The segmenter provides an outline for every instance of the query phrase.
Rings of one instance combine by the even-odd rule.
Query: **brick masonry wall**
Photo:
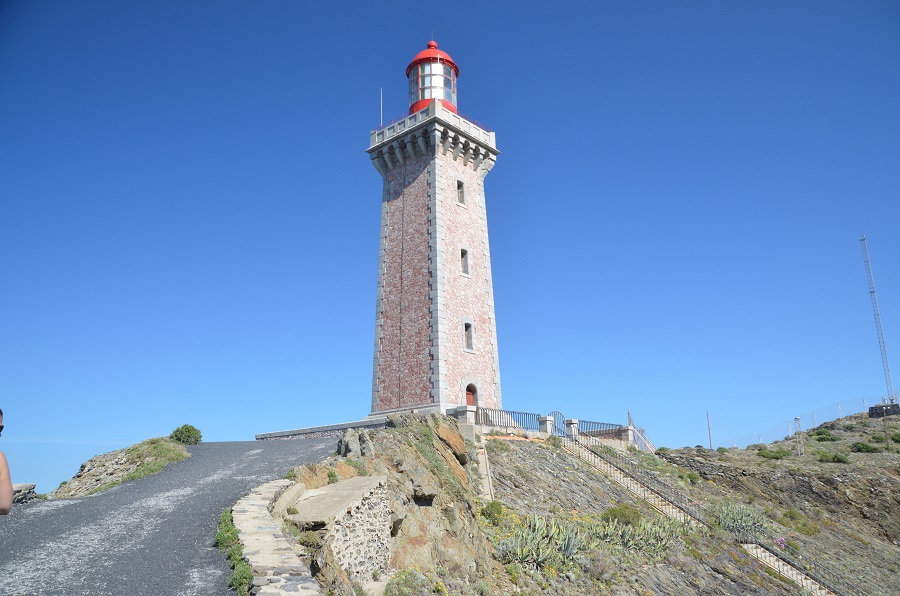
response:
[[[429,179],[434,168],[428,156],[421,156],[389,172],[385,179],[382,214],[382,230],[376,326],[373,411],[412,406],[431,402],[430,278],[429,269],[430,240],[429,236],[430,198]]]
[[[455,159],[449,151],[436,159],[436,210],[442,215],[437,233],[439,258],[442,265],[440,286],[443,303],[443,318],[441,331],[445,347],[441,360],[442,401],[465,405],[465,387],[472,383],[477,389],[477,405],[496,409],[500,405],[499,368],[497,350],[484,187],[481,174],[473,169],[471,163],[463,166],[462,159]],[[464,328],[466,321],[473,325],[473,351],[466,350]],[[463,274],[461,264],[461,252],[464,248],[468,252],[469,275]],[[464,186],[465,203],[458,202],[457,185],[461,181]]]
[[[493,153],[488,154],[488,147],[474,144],[437,120],[386,147],[382,145],[374,159],[384,178],[373,372],[372,412],[435,404],[465,405],[465,387],[475,385],[478,405],[501,409],[500,378],[483,179],[493,164]],[[464,323],[473,325],[474,348],[465,349]],[[462,273],[460,265],[461,249],[468,252],[469,274]],[[458,204],[457,183],[464,183],[465,204]]]

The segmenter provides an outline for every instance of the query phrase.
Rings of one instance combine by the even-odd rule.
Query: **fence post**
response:
[[[569,419],[564,421],[566,429],[567,436],[574,440],[578,438],[578,419]]]
[[[455,416],[458,422],[473,425],[476,423],[476,406],[470,406],[458,406],[455,411]]]
[[[539,416],[538,419],[539,425],[539,429],[540,433],[545,434],[552,434],[552,429],[554,420],[554,416]]]

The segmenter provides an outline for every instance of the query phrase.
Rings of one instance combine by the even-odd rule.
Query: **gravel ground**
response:
[[[111,595],[220,595],[232,593],[228,586],[231,571],[224,556],[212,545],[220,513],[255,486],[284,475],[291,466],[319,461],[335,450],[335,439],[308,439],[253,442],[204,443],[189,448],[192,457],[171,465],[159,474],[124,484],[90,497],[33,502],[15,506],[9,516],[0,517],[0,595]]]

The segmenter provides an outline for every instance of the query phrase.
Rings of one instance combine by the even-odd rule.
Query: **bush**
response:
[[[385,587],[384,596],[410,596],[422,594],[429,594],[433,592],[434,584],[426,575],[416,569],[405,569],[392,578]]]
[[[696,472],[691,471],[687,472],[679,472],[678,475],[679,479],[680,479],[686,483],[697,484],[700,479],[700,475]]]
[[[638,526],[642,516],[640,511],[636,508],[627,504],[623,504],[607,509],[600,517],[601,521],[608,522],[615,520],[625,525]]]
[[[729,451],[727,447],[721,446],[717,448],[716,451],[720,453],[726,453]]]
[[[550,435],[545,442],[546,445],[555,449],[559,449],[563,446],[562,439],[559,437],[554,435]]]
[[[900,433],[894,433],[891,438],[894,443],[900,443]]]
[[[787,449],[779,448],[774,450],[764,449],[758,451],[757,455],[767,459],[779,460],[789,455],[790,453]]]
[[[841,439],[833,434],[827,429],[818,429],[810,432],[808,437],[814,438],[818,442],[831,442],[840,441]]]
[[[880,434],[876,434],[871,437],[871,441],[877,443],[882,443],[886,440],[884,436]]]
[[[713,512],[717,517],[719,525],[730,532],[743,535],[756,536],[765,529],[766,525],[765,516],[756,509],[752,507],[727,501],[723,501],[713,508]]]
[[[228,507],[220,516],[217,533],[215,539],[215,545],[229,558],[230,564],[234,571],[229,581],[229,585],[241,596],[246,596],[249,592],[253,579],[252,569],[243,559],[243,552],[238,536],[238,530],[233,524],[232,510]]]
[[[188,424],[184,424],[171,432],[170,439],[185,445],[195,445],[200,443],[202,438],[200,430],[193,426]]]
[[[493,525],[495,526],[499,525],[503,511],[502,502],[495,500],[487,504],[481,511],[481,515]]]
[[[833,454],[825,452],[817,452],[816,457],[819,462],[828,463],[841,463],[846,464],[850,462],[846,455],[839,453],[835,453]]]
[[[750,451],[753,450],[757,450],[757,451],[766,449],[769,447],[765,444],[761,443],[757,443],[755,444],[751,444],[746,447],[746,450]]]
[[[856,442],[851,445],[851,449],[853,452],[864,453],[875,453],[879,451],[876,447],[872,446],[865,442]]]
[[[492,439],[486,440],[485,446],[486,450],[489,455],[502,454],[508,453],[510,451],[510,447],[508,442],[504,440]]]

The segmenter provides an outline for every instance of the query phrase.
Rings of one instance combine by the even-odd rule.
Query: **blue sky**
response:
[[[381,181],[365,153],[369,131],[379,125],[379,89],[383,89],[386,122],[407,111],[405,67],[433,36],[460,66],[459,111],[496,132],[501,155],[486,182],[504,404],[507,409],[624,423],[627,409],[659,446],[707,444],[706,412],[711,413],[714,445],[728,445],[829,405],[879,401],[886,391],[858,237],[867,234],[888,348],[900,377],[900,8],[897,2],[559,2],[530,9],[519,3],[86,2],[48,3],[0,1],[0,406],[7,416],[0,446],[10,459],[14,482],[36,482],[43,493],[73,475],[86,458],[194,423],[208,440],[251,440],[256,433],[357,419],[369,414]]]

